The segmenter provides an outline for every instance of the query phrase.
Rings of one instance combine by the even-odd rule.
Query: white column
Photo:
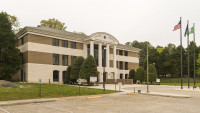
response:
[[[87,58],[87,44],[84,43],[83,45],[84,53],[84,58]]]
[[[113,50],[113,67],[116,68],[116,45],[114,45]]]
[[[108,42],[106,49],[106,67],[110,67],[110,66],[109,63],[110,65],[109,54],[109,44]]]
[[[63,84],[63,82],[62,71],[59,71],[59,84]]]
[[[98,55],[99,53],[98,58],[98,63],[99,65],[97,66],[102,67],[102,43],[100,41],[98,48]]]
[[[94,58],[94,43],[91,39],[90,44],[90,56],[91,54]]]

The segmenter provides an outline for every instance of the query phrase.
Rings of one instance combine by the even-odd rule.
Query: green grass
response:
[[[175,83],[160,83],[160,85],[170,85],[175,86]],[[181,86],[181,83],[176,83],[176,86]],[[188,86],[188,83],[183,83],[183,86]],[[193,87],[194,85],[194,83],[190,83],[190,87]],[[196,86],[199,87],[200,85],[200,83],[196,83]]]
[[[163,83],[176,83],[174,82],[178,83],[181,83],[181,78],[160,78],[160,82]],[[188,83],[188,78],[183,78],[182,81],[183,79],[183,83]],[[191,78],[189,79],[190,83],[193,83],[195,81],[193,80],[195,79]],[[196,78],[196,83],[200,83],[200,78]]]
[[[39,84],[29,83],[19,83],[17,84],[26,85],[34,85],[37,87],[33,87],[15,88],[0,88],[0,101],[16,100],[27,99],[35,99],[40,98],[39,93],[39,88],[40,90]],[[79,96],[79,87],[65,85],[49,84],[41,84],[41,98],[53,98],[62,97],[75,96]],[[113,93],[116,91],[112,90],[106,90],[104,93],[102,89],[98,89],[90,88],[80,87],[80,95],[91,95],[104,94]]]

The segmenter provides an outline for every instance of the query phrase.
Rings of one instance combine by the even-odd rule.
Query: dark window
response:
[[[123,51],[125,52],[125,56],[128,56],[128,51]]]
[[[68,41],[64,40],[62,40],[62,47],[68,47]]]
[[[21,45],[25,44],[24,43],[24,37],[22,37],[21,40]]]
[[[62,75],[63,73],[63,81],[65,81],[65,77],[66,71],[63,71]]]
[[[120,61],[120,69],[124,70],[123,69],[123,61]]]
[[[125,79],[128,79],[128,74],[125,74]]]
[[[90,45],[88,45],[87,48],[87,56],[91,55],[90,54]]]
[[[123,55],[123,50],[119,50],[119,55]]]
[[[125,70],[128,70],[128,62],[125,62]]]
[[[59,46],[59,39],[53,39],[53,46]]]
[[[75,61],[76,57],[77,56],[71,56],[71,65],[73,65]]]
[[[21,82],[23,82],[23,70],[21,70]]]
[[[59,71],[53,71],[53,82],[58,82],[59,80]]]
[[[106,50],[103,48],[106,46],[102,46],[102,66],[105,67],[106,65]]]
[[[97,67],[98,65],[98,45],[94,45],[94,57]]]
[[[22,60],[22,64],[24,64],[23,59],[24,61],[23,56],[23,52],[21,55]]]
[[[68,55],[62,55],[62,65],[67,66],[68,64]]]
[[[116,61],[116,68],[118,68],[118,61]]]
[[[76,42],[71,42],[71,48],[72,48],[76,49]]]
[[[59,65],[59,54],[53,54],[53,65]]]
[[[116,55],[118,55],[118,49],[116,49]]]
[[[120,74],[120,79],[123,79],[123,74]]]

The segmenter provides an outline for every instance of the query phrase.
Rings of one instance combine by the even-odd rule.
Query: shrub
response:
[[[68,67],[66,70],[65,77],[65,83],[69,83],[70,81],[70,75],[72,66],[71,65],[69,66]]]
[[[136,81],[134,78],[135,76],[135,70],[133,69],[132,68],[129,72],[129,79],[133,79],[134,84]]]
[[[140,80],[141,84],[144,80],[145,72],[143,68],[144,67],[139,67],[136,71],[136,78],[135,76],[136,81],[139,80]]]

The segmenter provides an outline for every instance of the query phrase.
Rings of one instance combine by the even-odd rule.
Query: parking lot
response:
[[[76,98],[61,98],[61,100],[53,102],[39,103],[34,103],[21,105],[5,106],[0,106],[0,113],[47,113],[45,112],[52,113],[106,113],[131,113],[136,112],[143,113],[141,112],[166,113],[175,113],[180,112],[185,113],[192,112],[196,113],[200,111],[199,104],[200,106],[200,92],[186,91],[174,91],[173,89],[177,88],[179,87],[165,86],[150,86],[150,91],[157,91],[174,93],[179,94],[191,95],[191,98],[178,98],[168,97],[156,96],[140,94],[132,95],[126,95],[126,93],[122,93],[112,94],[102,96],[102,98],[86,99],[87,96],[84,96]],[[121,87],[127,91],[130,90],[132,91],[134,86],[137,89],[146,90],[146,86],[138,85],[132,86],[124,85],[126,86]],[[113,87],[112,85],[108,86],[107,84],[107,87]]]

